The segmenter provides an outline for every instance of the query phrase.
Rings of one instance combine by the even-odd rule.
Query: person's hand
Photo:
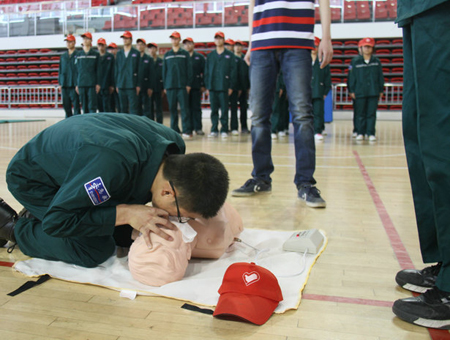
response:
[[[148,89],[147,91],[148,97],[151,97],[153,93],[153,90],[152,89]]]
[[[231,96],[232,92],[233,94],[233,89],[229,89],[228,92],[228,96]]]
[[[95,88],[97,95],[100,91],[101,87],[100,85],[96,85]]]
[[[327,96],[328,95],[323,95],[323,99],[325,100]]]
[[[121,225],[128,224],[141,233],[148,247],[151,248],[152,244],[150,238],[150,233],[154,233],[163,238],[169,241],[174,240],[171,236],[164,232],[163,228],[175,230],[176,226],[169,221],[169,216],[167,212],[161,209],[143,205],[127,205],[123,204],[116,207],[116,226]]]
[[[206,89],[205,93],[208,97],[209,95],[209,91],[210,90]]]
[[[319,61],[321,64],[320,68],[322,69],[328,65],[331,61],[333,56],[333,49],[331,41],[331,39],[322,39],[319,46],[318,53]]]
[[[116,92],[119,93],[119,88],[116,88]]]
[[[246,54],[244,58],[244,60],[247,64],[248,65],[250,66],[250,53],[251,55],[250,45],[249,47]]]
[[[187,95],[188,93],[189,95],[191,88],[190,86],[186,86]]]
[[[138,85],[136,88],[136,93],[138,97],[140,92],[140,88]]]
[[[351,98],[354,100],[356,99],[355,94],[356,93],[350,93]]]
[[[238,97],[240,97],[242,93],[242,90],[239,90],[238,93]]]
[[[78,95],[79,95],[79,91],[78,86],[75,86],[75,90]]]
[[[165,88],[163,91],[164,94],[167,94],[167,92]]]
[[[109,88],[109,92],[111,95],[114,91],[114,88],[115,87],[111,86]]]
[[[383,97],[383,93],[380,93],[379,98],[380,102],[381,101]]]
[[[279,91],[279,95],[280,99],[283,93],[283,91],[281,88]]]
[[[201,87],[200,91],[201,89],[201,93],[203,93],[207,90],[206,89],[205,87]]]

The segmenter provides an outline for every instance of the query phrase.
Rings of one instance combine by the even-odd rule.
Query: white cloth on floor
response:
[[[221,258],[212,260],[206,259],[191,259],[183,279],[160,287],[153,287],[142,284],[133,279],[128,269],[127,258],[119,258],[113,256],[102,264],[94,268],[87,268],[56,261],[50,261],[34,258],[16,263],[13,268],[28,276],[40,276],[46,274],[59,279],[74,282],[97,285],[120,291],[136,291],[138,295],[154,295],[167,297],[189,302],[200,305],[215,306],[219,298],[218,290],[222,283],[223,276],[227,268],[235,262],[254,262],[257,251],[237,241]],[[327,243],[326,235],[321,231],[325,239],[323,246],[316,255],[305,255],[305,269],[299,276],[285,277],[297,273],[303,266],[303,254],[283,251],[281,246],[293,233],[293,231],[277,231],[245,229],[240,236],[241,240],[260,250],[270,248],[268,252],[261,253],[257,263],[271,271],[277,276],[284,299],[278,306],[274,313],[282,313],[290,309],[297,309],[301,299],[301,292],[306,284],[310,272],[316,260],[325,248]]]

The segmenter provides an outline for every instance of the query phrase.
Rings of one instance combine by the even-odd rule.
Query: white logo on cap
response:
[[[254,272],[249,273],[247,272],[243,274],[243,279],[246,286],[248,286],[260,280],[260,276],[259,273],[254,271]]]

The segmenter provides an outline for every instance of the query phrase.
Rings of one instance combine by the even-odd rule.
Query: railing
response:
[[[40,86],[0,86],[0,105],[7,108],[18,107],[25,105],[37,106],[46,105],[50,105],[56,108],[62,103],[59,88],[57,85],[44,85]]]
[[[384,83],[385,88],[383,98],[379,101],[379,105],[402,105],[403,83]],[[333,97],[333,109],[336,109],[337,105],[353,105],[353,101],[348,92],[347,85],[348,84],[342,83],[338,84],[334,84],[332,93]]]
[[[248,0],[236,1],[217,0],[213,1],[198,0],[194,1],[167,2],[131,5],[121,5],[97,7],[90,7],[91,0],[76,0],[74,1],[63,1],[41,2],[0,6],[0,37],[28,36],[90,32],[121,32],[125,30],[143,30],[206,27],[248,26]],[[392,21],[395,17],[394,6],[396,0],[385,0],[346,2],[342,0],[331,0],[332,22],[340,23],[349,22]],[[355,7],[351,9],[348,8],[349,3],[353,3]],[[320,19],[316,10],[316,20]]]

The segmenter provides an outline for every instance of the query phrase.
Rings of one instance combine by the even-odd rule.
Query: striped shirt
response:
[[[253,28],[251,40],[252,42],[252,50],[296,48],[314,49],[314,33],[315,15],[314,0],[255,0],[255,4],[253,14]]]

